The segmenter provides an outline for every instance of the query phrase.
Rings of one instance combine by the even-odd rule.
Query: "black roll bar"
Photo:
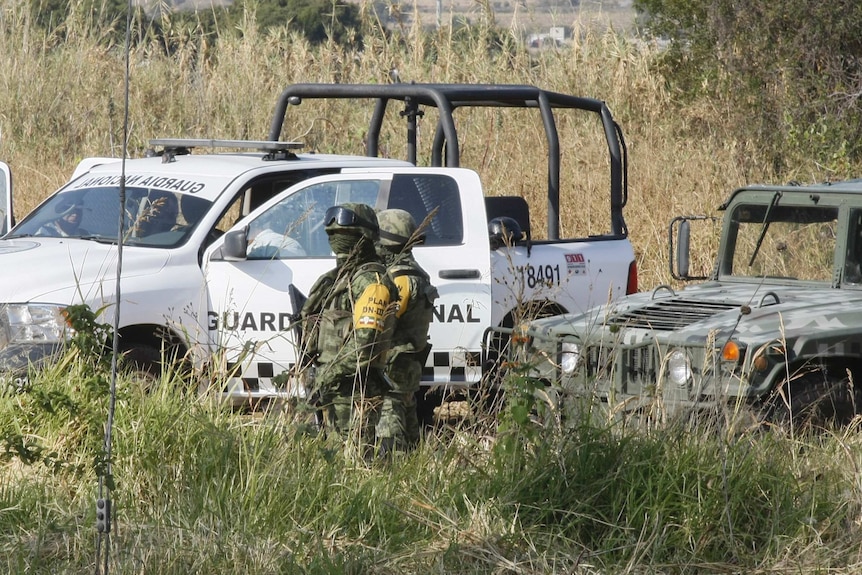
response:
[[[623,215],[623,209],[627,202],[627,152],[621,128],[614,120],[606,104],[600,100],[552,92],[528,85],[490,84],[427,84],[423,83],[355,84],[300,83],[288,86],[279,97],[272,120],[268,139],[276,142],[280,138],[288,106],[300,104],[304,99],[376,99],[367,134],[366,155],[374,157],[379,156],[379,140],[386,109],[390,100],[405,104],[401,116],[407,119],[407,161],[416,164],[418,155],[416,138],[417,118],[422,115],[421,106],[432,106],[438,108],[439,118],[431,148],[431,166],[459,167],[460,151],[453,115],[454,110],[460,107],[538,108],[541,114],[548,146],[548,239],[559,239],[560,172],[561,150],[553,109],[577,109],[597,114],[602,124],[610,158],[610,204],[612,234],[626,236],[628,232]]]

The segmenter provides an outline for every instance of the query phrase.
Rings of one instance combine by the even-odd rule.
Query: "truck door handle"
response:
[[[440,270],[437,275],[442,279],[477,279],[481,277],[480,271],[477,269],[452,269],[448,270]]]

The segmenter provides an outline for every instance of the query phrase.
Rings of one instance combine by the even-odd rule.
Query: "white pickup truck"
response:
[[[425,243],[414,251],[440,292],[430,332],[432,348],[423,378],[425,384],[467,386],[480,382],[500,343],[484,341],[493,326],[512,326],[519,314],[578,312],[637,290],[635,259],[621,212],[625,202],[625,152],[621,133],[603,102],[548,92],[531,86],[395,84],[389,86],[308,84],[288,87],[279,101],[268,141],[154,140],[151,157],[125,160],[93,159],[83,161],[69,182],[20,221],[0,241],[0,265],[6,270],[0,283],[0,370],[15,373],[54,354],[68,335],[62,312],[66,306],[83,303],[103,312],[102,322],[118,324],[122,351],[141,366],[158,367],[166,356],[192,358],[219,379],[226,395],[235,402],[283,396],[295,392],[278,377],[296,363],[296,336],[290,326],[298,294],[306,294],[317,277],[334,265],[321,220],[326,208],[342,202],[364,202],[378,209],[402,208],[427,225]],[[478,173],[458,166],[458,143],[451,112],[462,105],[538,108],[550,140],[548,240],[531,240],[529,207],[522,197],[486,197]],[[559,149],[554,121],[556,107],[597,114],[611,157],[611,228],[606,235],[559,239]],[[278,141],[287,108],[310,98],[372,99],[376,106],[366,143],[369,157],[296,153],[299,144]],[[405,103],[408,139],[406,161],[377,158],[382,114],[389,100]],[[416,123],[421,105],[439,110],[431,167],[416,167]],[[508,216],[507,228],[521,228],[510,243],[489,233],[489,220]],[[0,185],[7,206],[12,207],[11,171],[0,163]],[[122,253],[120,305],[116,306],[118,254]],[[242,152],[196,153],[202,149],[221,147]],[[9,229],[13,221],[10,208],[3,223]]]

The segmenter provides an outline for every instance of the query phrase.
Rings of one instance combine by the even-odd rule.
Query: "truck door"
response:
[[[330,206],[348,202],[366,203],[378,210],[393,207],[409,210],[417,222],[425,222],[427,242],[413,251],[422,266],[428,271],[440,293],[431,330],[433,350],[426,365],[428,381],[477,380],[481,376],[478,360],[482,332],[490,320],[489,256],[484,223],[478,231],[475,223],[466,221],[464,214],[483,214],[481,191],[476,173],[455,169],[393,168],[351,171],[307,180],[284,191],[246,217],[208,249],[204,259],[209,301],[208,323],[212,350],[219,366],[233,376],[227,386],[235,396],[260,397],[296,392],[276,385],[273,379],[296,364],[296,332],[290,327],[297,294],[307,295],[316,279],[335,264],[324,229],[323,215]],[[233,261],[225,257],[225,241],[238,233],[245,236],[248,244],[244,258]],[[474,191],[475,199],[461,191],[465,189]]]
[[[439,294],[430,331],[432,350],[423,370],[423,384],[450,384],[460,385],[478,382],[481,378],[481,343],[484,330],[491,325],[492,304],[491,297],[490,251],[481,182],[474,171],[462,169],[406,171],[395,174],[388,192],[386,207],[408,210],[420,226],[424,221],[425,243],[413,248],[415,258],[429,274]]]
[[[10,230],[13,225],[12,202],[12,183],[11,170],[7,164],[0,162],[0,236],[4,235]]]

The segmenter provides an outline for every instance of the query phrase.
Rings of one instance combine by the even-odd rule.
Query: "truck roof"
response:
[[[862,202],[862,179],[850,179],[836,182],[824,182],[809,184],[789,183],[776,185],[762,184],[752,184],[734,190],[727,199],[719,206],[719,210],[725,210],[734,199],[740,194],[747,192],[783,192],[794,194],[829,194],[833,193],[845,195],[859,195]]]
[[[266,154],[239,153],[196,154],[187,152],[170,156],[168,161],[161,155],[127,160],[125,164],[126,185],[133,186],[137,184],[181,193],[194,184],[195,194],[211,201],[218,197],[235,178],[251,170],[258,170],[262,173],[295,169],[334,169],[393,166],[410,166],[409,162],[385,158],[373,158],[361,156],[318,154],[291,154],[289,159],[267,159]],[[77,176],[67,187],[118,186],[121,167],[121,161],[105,159],[103,163],[96,164]]]

